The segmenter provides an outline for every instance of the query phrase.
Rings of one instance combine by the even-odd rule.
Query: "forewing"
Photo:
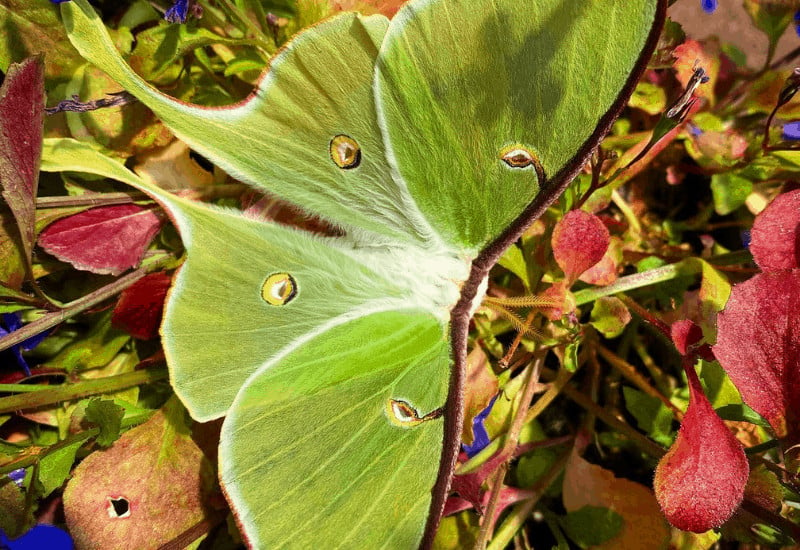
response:
[[[387,165],[375,111],[372,87],[375,59],[388,22],[383,16],[362,17],[351,13],[334,17],[300,33],[275,56],[254,93],[243,102],[225,108],[206,108],[181,102],[159,92],[134,73],[115,48],[100,18],[86,0],[76,0],[62,4],[62,13],[71,41],[83,56],[105,72],[154,111],[167,126],[193,148],[242,181],[260,187],[342,227],[363,229],[402,242],[422,242],[430,238],[430,230],[404,189],[395,184]],[[358,154],[348,155],[348,139],[335,137],[344,135],[359,147]],[[336,163],[345,159],[344,167]]]
[[[442,1],[424,0],[407,3],[391,22],[377,62],[376,93],[379,116],[392,163],[426,217],[446,241],[477,250],[496,238],[539,192],[541,183],[535,163],[521,162],[525,155],[511,155],[511,165],[500,158],[521,149],[539,161],[543,172],[551,178],[569,164],[615,102],[635,68],[652,28],[658,21],[658,0],[598,0],[592,1],[530,0],[522,3],[517,0],[454,0]]]
[[[221,480],[251,548],[315,548],[392,549],[417,547],[422,535],[441,456],[442,418],[403,423],[393,416],[392,399],[411,405],[421,418],[445,405],[451,356],[444,326],[425,312],[399,311],[373,314],[335,328],[253,375],[238,395],[223,426],[220,450]]]

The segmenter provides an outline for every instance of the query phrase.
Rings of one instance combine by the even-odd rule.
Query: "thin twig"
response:
[[[151,270],[144,268],[140,268],[89,294],[65,305],[61,310],[46,314],[40,318],[1,338],[0,339],[0,351],[8,349],[23,342],[29,338],[56,326],[62,322],[114,296],[130,286],[147,274]]]

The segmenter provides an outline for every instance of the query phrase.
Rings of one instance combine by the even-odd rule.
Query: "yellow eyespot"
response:
[[[545,177],[544,170],[536,154],[527,147],[517,143],[502,148],[499,153],[499,157],[509,168],[523,170],[532,167],[536,173],[540,184],[544,183]]]
[[[285,305],[293,299],[297,293],[297,285],[293,277],[287,273],[276,273],[269,276],[264,283],[262,287],[261,294],[262,298],[270,305],[279,306]]]
[[[442,409],[437,409],[421,417],[419,412],[410,404],[407,401],[395,399],[388,399],[386,406],[386,412],[387,416],[392,423],[398,426],[406,428],[415,426],[427,421],[439,418],[442,414]]]
[[[336,165],[343,169],[351,169],[358,166],[361,159],[361,152],[360,147],[354,139],[344,134],[341,134],[334,137],[330,142],[329,151],[331,158]]]

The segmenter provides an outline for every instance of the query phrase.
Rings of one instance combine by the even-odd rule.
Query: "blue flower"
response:
[[[50,3],[59,4],[64,3],[69,1],[71,0],[49,0],[52,2]]]
[[[740,235],[743,246],[748,249],[750,248],[751,240],[751,231],[747,230],[743,230]]]
[[[10,350],[14,355],[18,364],[24,371],[27,376],[31,375],[30,369],[22,354],[22,351],[30,351],[40,344],[47,335],[47,330],[31,337],[19,344],[11,346]],[[15,313],[4,313],[2,316],[2,324],[0,324],[0,338],[1,338],[21,328],[22,324],[19,314]]]
[[[39,550],[43,549],[54,550],[73,550],[74,546],[71,537],[67,532],[52,525],[44,524],[38,524],[19,537],[12,540],[7,537],[4,531],[0,528],[0,550]]]
[[[189,6],[189,0],[175,0],[172,7],[167,10],[164,16],[165,20],[171,23],[185,23],[187,18]]]
[[[490,413],[497,398],[496,394],[486,407],[479,414],[475,416],[472,422],[473,442],[470,446],[462,444],[462,449],[470,459],[477,454],[487,446],[489,445],[490,441],[484,422]]]
[[[794,23],[795,31],[798,36],[800,36],[800,10],[797,10],[794,15]]]
[[[718,4],[718,0],[701,0],[701,4],[703,11],[710,14],[714,12],[717,8]]]
[[[18,468],[8,473],[8,478],[15,483],[18,487],[22,487],[26,473],[25,468]]]
[[[782,135],[783,139],[788,140],[800,140],[800,121],[795,121],[784,124],[782,131]]]

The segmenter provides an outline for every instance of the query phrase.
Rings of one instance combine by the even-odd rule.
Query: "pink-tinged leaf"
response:
[[[489,519],[493,525],[502,513],[507,507],[523,500],[534,498],[536,496],[533,491],[514,487],[504,486],[499,491],[499,497],[495,508],[494,515]],[[443,513],[443,516],[448,516],[467,509],[474,508],[482,515],[492,494],[488,491],[483,493],[481,500],[478,506],[474,506],[473,502],[467,499],[456,496],[452,496],[447,499]]]
[[[762,270],[791,269],[800,267],[800,188],[776,197],[769,206],[756,217],[751,232],[751,242],[750,249],[756,262]]]
[[[745,402],[768,421],[779,438],[789,445],[800,443],[800,411],[797,406],[800,401],[800,312],[800,269],[765,272],[733,287],[726,309],[718,315],[717,342],[713,349],[721,364],[739,390]]]
[[[39,237],[39,245],[49,253],[79,269],[96,273],[117,275],[138,264],[151,240],[160,229],[162,222],[160,217],[152,210],[132,204],[125,204],[91,209],[57,221],[46,228]]]
[[[38,184],[38,173],[42,147],[43,120],[45,103],[44,90],[44,66],[41,57],[31,57],[19,64],[11,64],[0,89],[0,192],[15,218],[26,263],[30,264],[34,237],[35,200]]]
[[[705,98],[713,105],[715,100],[714,89],[720,70],[720,51],[719,44],[712,41],[700,42],[689,39],[674,49],[672,54],[675,58],[674,67],[678,81],[685,87],[693,75],[695,68],[703,68],[710,81],[698,87],[695,96]]]
[[[742,500],[749,471],[748,463],[742,446],[715,412],[705,395],[691,362],[684,360],[689,381],[690,401],[676,440],[656,468],[654,482],[656,497],[668,521],[674,526],[682,530],[700,533],[720,526],[732,516]]]
[[[375,13],[379,13],[391,19],[403,4],[404,0],[330,0],[330,4],[332,11],[336,12],[345,11],[358,11],[366,15],[370,15]]]
[[[609,245],[610,236],[607,228],[597,216],[581,210],[574,210],[567,213],[556,225],[553,232],[551,243],[555,259],[559,266],[564,272],[568,281],[573,282],[584,272],[600,261],[603,257]]]
[[[623,260],[623,247],[622,240],[617,237],[611,237],[606,251],[600,261],[585,271],[580,275],[579,280],[591,284],[601,286],[609,285],[617,280],[619,267]]]
[[[157,548],[171,541],[188,529],[202,521],[209,512],[209,504],[214,498],[214,475],[210,464],[192,439],[185,411],[173,398],[147,422],[123,434],[109,449],[92,453],[74,471],[64,493],[64,508],[67,524],[78,548]]]
[[[158,329],[161,321],[165,299],[172,280],[170,275],[163,272],[158,272],[147,275],[122,292],[112,315],[112,324],[116,327],[125,330],[136,338],[144,340],[155,338],[158,334]]]

